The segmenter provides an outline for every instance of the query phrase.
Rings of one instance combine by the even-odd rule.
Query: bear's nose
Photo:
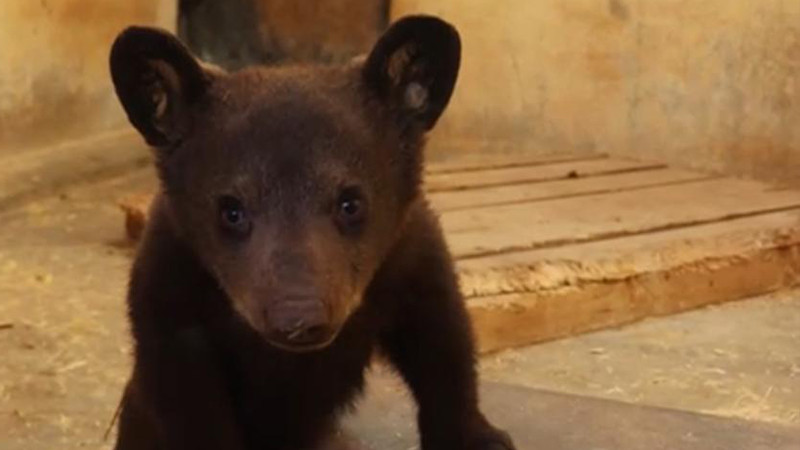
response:
[[[333,333],[331,327],[328,313],[323,302],[315,298],[307,299],[292,298],[273,303],[267,312],[267,318],[272,330],[269,337],[280,346],[292,348],[299,347],[314,346],[327,343]]]

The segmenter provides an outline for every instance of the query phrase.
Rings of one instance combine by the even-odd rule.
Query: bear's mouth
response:
[[[282,339],[277,339],[266,336],[265,339],[268,344],[277,349],[282,351],[294,353],[308,353],[322,350],[330,346],[335,341],[339,334],[339,330],[337,330],[323,340],[312,342],[295,342]]]

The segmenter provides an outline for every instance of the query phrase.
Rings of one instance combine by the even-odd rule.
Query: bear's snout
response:
[[[280,348],[292,351],[303,351],[319,349],[328,345],[333,340],[336,331],[332,325],[328,311],[324,303],[316,297],[309,298],[291,298],[272,302],[266,312],[266,320],[269,330],[266,336],[270,342]]]

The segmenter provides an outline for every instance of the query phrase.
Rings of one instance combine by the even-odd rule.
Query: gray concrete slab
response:
[[[800,450],[800,429],[645,406],[626,404],[621,402],[548,392],[504,384],[487,383],[482,391],[485,410],[495,423],[511,432],[519,450]],[[414,413],[408,398],[402,390],[383,387],[374,392],[360,405],[358,415],[348,421],[348,428],[351,433],[361,437],[370,450],[407,450],[417,448],[417,439],[413,421]]]
[[[698,310],[678,315],[649,320],[622,328],[597,332],[495,354],[483,359],[483,374],[486,379],[534,388],[622,401],[800,427],[800,291],[793,290]]]

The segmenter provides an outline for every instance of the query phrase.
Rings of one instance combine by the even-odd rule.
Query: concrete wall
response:
[[[485,151],[522,148],[529,152],[591,150],[622,154],[768,179],[800,181],[800,0],[393,0],[391,17],[417,12],[437,13],[458,25],[464,41],[463,71],[455,98],[437,135],[440,149],[475,149],[475,142],[492,141]]]
[[[440,157],[455,151],[518,151],[547,153],[589,150],[614,153],[775,180],[800,180],[800,104],[797,100],[800,79],[800,0],[392,0],[390,13],[393,18],[412,12],[436,13],[457,24],[464,38],[463,73],[451,107],[436,134]],[[1,0],[0,5],[0,156],[124,126],[123,116],[113,96],[107,70],[107,53],[114,35],[127,24],[138,23],[174,28],[176,21],[176,0]],[[330,57],[330,46],[358,49],[373,33],[371,21],[358,19],[380,13],[380,1],[365,2],[360,9],[352,9],[351,0],[314,1],[304,8],[282,0],[259,0],[259,16],[297,52],[307,48],[310,55]],[[329,19],[317,33],[291,34],[316,16],[344,18],[348,10],[357,32],[347,28],[347,21]],[[330,41],[324,45],[315,44],[314,39]],[[340,33],[353,41],[337,40]]]
[[[108,54],[112,40],[122,28],[130,24],[153,24],[174,30],[176,19],[175,0],[0,0],[0,156],[19,152],[25,149],[120,127],[125,121],[114,96],[108,73]]]

